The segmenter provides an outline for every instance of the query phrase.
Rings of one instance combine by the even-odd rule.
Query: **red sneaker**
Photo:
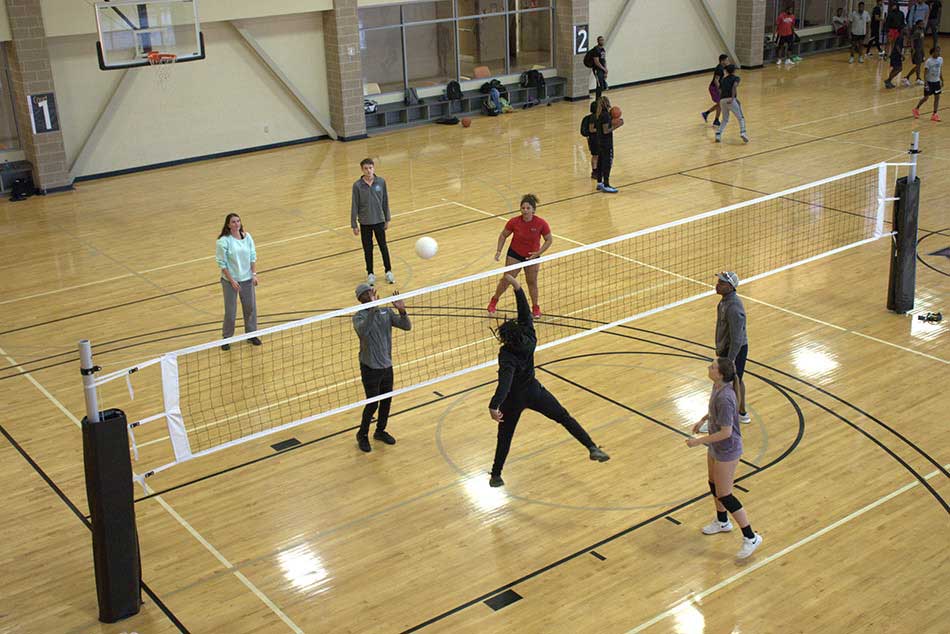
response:
[[[939,117],[938,113],[934,112],[931,118],[931,121],[938,122],[942,121],[941,120],[940,115]]]
[[[541,310],[539,306],[535,304],[532,308],[532,316],[535,318],[539,318],[541,315]]]
[[[496,313],[496,309],[498,301],[498,298],[492,297],[489,303],[487,310],[489,314],[493,315]]]
[[[912,112],[915,119],[918,119],[920,115],[919,110],[916,108],[912,108]]]

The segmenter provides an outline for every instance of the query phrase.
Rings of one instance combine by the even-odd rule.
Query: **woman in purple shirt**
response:
[[[715,503],[717,515],[716,520],[703,528],[702,532],[707,535],[730,531],[733,527],[727,512],[735,518],[743,533],[743,544],[736,557],[743,559],[751,555],[762,542],[762,537],[753,531],[746,512],[739,501],[732,493],[736,469],[743,450],[736,395],[737,381],[735,365],[729,358],[718,357],[708,367],[707,372],[714,385],[710,398],[708,413],[692,427],[692,433],[697,434],[703,424],[708,422],[708,435],[692,436],[685,441],[688,447],[708,445],[707,459],[709,486]]]

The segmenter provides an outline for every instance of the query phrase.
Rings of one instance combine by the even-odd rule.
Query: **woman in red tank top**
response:
[[[499,261],[505,243],[509,236],[514,236],[507,252],[505,264],[508,266],[540,257],[552,245],[553,239],[548,223],[535,214],[539,199],[533,194],[526,194],[520,202],[521,215],[508,221],[498,238],[495,260]],[[532,300],[532,314],[536,319],[541,314],[538,298],[538,288],[537,281],[540,264],[524,267],[529,293]],[[490,314],[495,314],[498,300],[510,284],[503,277],[499,282],[487,308]],[[517,277],[521,269],[511,271],[512,276]]]

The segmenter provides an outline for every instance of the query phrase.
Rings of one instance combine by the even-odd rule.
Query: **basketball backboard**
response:
[[[118,0],[97,2],[95,6],[99,40],[97,44],[100,69],[105,70],[119,69],[150,65],[149,53],[162,53],[176,56],[175,62],[192,61],[205,58],[205,49],[198,16],[197,0]]]

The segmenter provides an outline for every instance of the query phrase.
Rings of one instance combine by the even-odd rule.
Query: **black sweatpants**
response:
[[[392,271],[388,247],[386,242],[385,227],[384,223],[368,225],[360,224],[360,233],[364,255],[367,274],[374,274],[373,259],[373,236],[375,235],[382,257],[385,271]]]
[[[491,475],[500,476],[509,451],[515,430],[522,413],[526,409],[533,410],[562,425],[576,439],[588,449],[595,446],[591,438],[583,428],[557,400],[554,396],[537,381],[536,379],[518,393],[511,392],[500,407],[504,419],[498,426],[496,450]]]
[[[595,79],[596,86],[595,89],[595,99],[599,100],[604,90],[608,88],[606,77],[603,71],[596,67],[592,69]]]
[[[612,166],[614,150],[613,145],[613,139],[612,134],[608,135],[598,135],[598,142],[599,149],[598,160],[598,170],[600,174],[599,181],[608,186],[610,185],[610,174]]]
[[[370,398],[391,391],[393,387],[393,367],[375,369],[360,363],[361,377],[366,397]],[[379,414],[376,427],[379,432],[385,430],[387,424],[391,406],[391,398],[387,398],[380,401],[375,401],[364,406],[359,433],[362,436],[367,436],[372,419],[378,408]]]

